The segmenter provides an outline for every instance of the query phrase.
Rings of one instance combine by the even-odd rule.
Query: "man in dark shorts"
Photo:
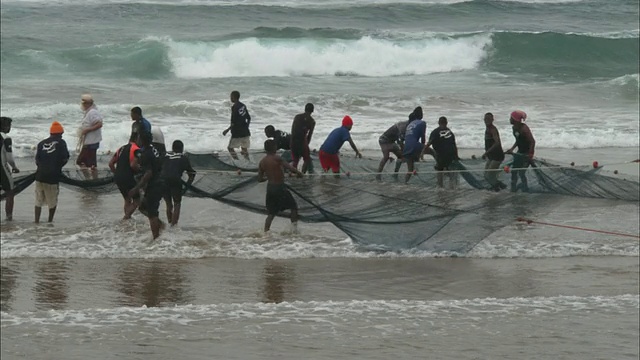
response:
[[[484,120],[486,127],[484,138],[485,144],[485,152],[482,156],[482,160],[486,160],[484,177],[493,191],[499,191],[506,188],[505,184],[498,180],[499,171],[497,171],[499,167],[505,158],[498,130],[494,124],[493,126],[494,118],[493,113],[485,113]]]
[[[6,220],[11,222],[14,204],[14,187],[12,175],[14,173],[19,173],[19,170],[16,165],[13,157],[12,148],[12,141],[10,137],[0,135],[0,154],[1,162],[0,166],[1,184],[0,186],[5,193],[5,208]],[[8,117],[0,117],[0,132],[7,134],[10,132],[11,128],[12,119]]]
[[[513,127],[513,134],[515,138],[515,144],[508,150],[504,153],[513,155],[512,169],[517,169],[511,171],[511,191],[516,192],[518,188],[517,182],[519,177],[522,183],[520,188],[524,192],[528,192],[528,183],[526,175],[526,169],[532,164],[534,155],[535,145],[535,140],[530,129],[524,122],[528,116],[524,111],[516,110],[511,113],[510,118],[510,122]],[[513,150],[518,147],[517,153],[513,153]]]
[[[259,167],[258,182],[268,181],[266,199],[266,204],[268,215],[265,221],[264,229],[265,233],[269,231],[274,217],[280,212],[289,209],[291,210],[291,217],[292,231],[297,233],[298,208],[294,198],[284,183],[284,167],[301,178],[303,174],[291,165],[286,162],[276,154],[277,148],[276,142],[272,139],[267,139],[264,144],[266,155],[259,163]]]
[[[130,141],[129,144],[123,146],[118,149],[112,158],[109,163],[109,167],[114,174],[114,180],[124,199],[124,215],[123,220],[130,219],[132,215],[138,207],[140,203],[140,196],[137,192],[133,197],[129,197],[129,193],[136,185],[135,175],[138,170],[138,160],[135,155],[139,147],[134,141]]]
[[[432,146],[435,153],[436,164],[434,167],[437,172],[437,183],[440,188],[444,186],[443,182],[444,178],[442,171],[452,170],[451,165],[453,162],[459,160],[457,147],[454,135],[448,127],[448,121],[445,116],[440,117],[438,122],[439,126],[431,132],[429,139],[424,149],[424,154],[429,151],[430,146]],[[455,173],[449,173],[452,184],[453,185],[455,177]]]
[[[285,161],[290,162],[292,161],[292,158],[290,150],[291,140],[291,135],[281,130],[277,130],[271,125],[266,126],[264,131],[266,136],[275,140],[277,145],[277,150],[284,150],[281,156]]]
[[[316,122],[311,115],[314,111],[314,105],[308,102],[305,106],[305,112],[295,116],[292,124],[291,133],[291,145],[290,147],[293,161],[292,165],[297,168],[300,159],[303,159],[302,173],[313,173],[313,166],[311,161],[309,145],[312,137]]]
[[[172,151],[166,153],[162,168],[161,174],[165,185],[164,199],[166,204],[166,211],[168,222],[173,226],[177,225],[180,216],[181,204],[183,193],[182,175],[186,172],[188,176],[187,185],[192,184],[195,178],[196,172],[193,168],[188,158],[184,153],[184,146],[183,142],[179,140],[175,140],[172,145]]]
[[[422,110],[420,106],[413,111],[416,119],[408,124],[405,133],[405,145],[403,151],[403,157],[407,163],[408,171],[405,178],[405,183],[408,182],[414,170],[414,163],[419,160],[425,148],[426,136],[426,124],[424,120],[422,120]]]
[[[159,153],[152,145],[152,133],[142,132],[138,135],[138,145],[140,148],[136,153],[141,170],[142,176],[134,188],[129,191],[129,197],[133,198],[142,188],[144,191],[144,196],[139,207],[140,212],[149,218],[149,223],[154,240],[160,235],[160,231],[164,228],[164,224],[159,218],[159,207],[164,191],[164,184],[161,177],[161,159]]]

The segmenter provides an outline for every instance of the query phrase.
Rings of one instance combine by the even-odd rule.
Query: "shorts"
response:
[[[236,138],[232,137],[229,142],[228,148],[233,148],[231,149],[239,148],[243,148],[248,149],[250,146],[250,136],[246,136],[248,137]]]
[[[514,153],[513,156],[513,161],[511,167],[513,169],[522,169],[527,168],[529,167],[531,163],[529,158],[528,153]],[[514,172],[523,171],[527,171],[525,170],[513,170]]]
[[[120,192],[125,199],[129,198],[129,193],[137,184],[134,178],[130,178],[132,179],[125,180],[117,179],[115,182]],[[136,193],[133,197],[134,201],[140,199],[140,194]]]
[[[80,166],[93,167],[97,166],[97,154],[98,144],[94,144],[90,145],[87,145],[83,147],[77,159],[76,164]]]
[[[410,152],[406,152],[407,148],[405,148],[405,152],[403,152],[403,157],[410,160],[419,161],[421,155],[423,150],[423,146],[421,145],[422,146],[417,146]]]
[[[390,153],[395,153],[397,157],[399,153],[400,154],[401,154],[399,145],[395,143],[391,143],[381,142],[380,140],[379,144],[383,153],[384,158],[388,158]]]
[[[59,190],[59,184],[50,184],[37,181],[35,183],[35,207],[42,207],[46,204],[49,209],[55,208],[57,206]]]
[[[163,184],[155,184],[148,187],[145,191],[144,196],[139,207],[140,212],[146,216],[150,218],[159,217],[159,210],[160,202],[163,196],[164,188]]]
[[[438,156],[436,159],[436,164],[433,168],[438,171],[451,170],[450,168],[452,163],[453,163],[453,156]]]
[[[301,157],[305,163],[310,163],[311,159],[310,156],[310,152],[308,144],[304,143],[299,144],[292,144],[291,151],[292,158],[293,162],[293,166],[296,167]]]
[[[290,209],[292,210],[297,209],[297,204],[291,193],[290,193],[285,184],[267,184],[266,204],[267,210],[269,215],[275,215],[280,212],[284,210]]]
[[[183,187],[181,179],[165,179],[165,185],[163,197],[166,202],[170,202],[171,201],[175,204],[180,204],[183,194]]]
[[[338,154],[329,154],[320,149],[319,158],[321,166],[325,172],[331,169],[333,173],[340,173],[340,159]]]

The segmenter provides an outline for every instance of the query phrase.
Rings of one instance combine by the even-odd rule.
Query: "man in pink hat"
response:
[[[348,141],[353,150],[356,152],[356,157],[362,157],[361,153],[358,150],[351,138],[350,131],[353,125],[353,120],[348,115],[343,118],[341,127],[335,129],[330,133],[325,141],[320,148],[319,155],[320,164],[326,173],[330,168],[334,174],[338,175],[340,171],[340,164],[339,151],[344,142]]]
[[[510,118],[510,122],[513,127],[513,132],[515,139],[515,144],[504,153],[514,155],[512,166],[511,176],[511,191],[516,192],[518,188],[517,182],[519,177],[522,183],[520,187],[523,192],[528,192],[528,184],[526,176],[526,169],[533,161],[535,145],[535,140],[529,128],[524,122],[528,116],[524,111],[516,110],[511,113]],[[512,151],[517,147],[518,149],[517,154]]]

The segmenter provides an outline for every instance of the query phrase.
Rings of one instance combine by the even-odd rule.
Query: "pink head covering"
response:
[[[526,120],[527,116],[527,115],[524,111],[520,110],[514,110],[510,115],[511,119],[512,119],[518,122],[522,122]]]

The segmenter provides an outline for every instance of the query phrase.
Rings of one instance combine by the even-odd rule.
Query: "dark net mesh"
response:
[[[288,179],[287,184],[298,204],[301,220],[308,222],[330,222],[350,236],[353,241],[367,247],[388,250],[421,249],[439,252],[466,252],[492,233],[510,223],[518,216],[526,216],[562,200],[562,195],[638,201],[640,194],[638,180],[604,175],[600,169],[581,167],[561,167],[536,159],[535,167],[525,170],[530,194],[484,191],[478,191],[490,187],[485,177],[483,160],[468,159],[454,165],[456,171],[444,175],[445,189],[437,189],[433,158],[416,164],[416,174],[412,176],[408,185],[404,184],[406,165],[402,165],[397,178],[393,173],[394,163],[386,164],[384,173],[377,179],[378,160],[341,157],[343,175],[337,178],[326,174]],[[250,211],[265,214],[266,183],[258,183],[256,175],[257,163],[244,160],[234,160],[227,155],[190,154],[190,159],[198,174],[193,184],[187,187],[186,196],[214,199]],[[64,170],[61,184],[100,193],[115,192],[116,188],[110,171],[89,172],[80,170]],[[25,174],[15,180],[17,194],[33,182],[33,174]],[[511,174],[501,170],[497,178],[506,184],[511,183]],[[254,154],[255,159],[260,159],[262,154]],[[314,159],[316,170],[319,163]]]

